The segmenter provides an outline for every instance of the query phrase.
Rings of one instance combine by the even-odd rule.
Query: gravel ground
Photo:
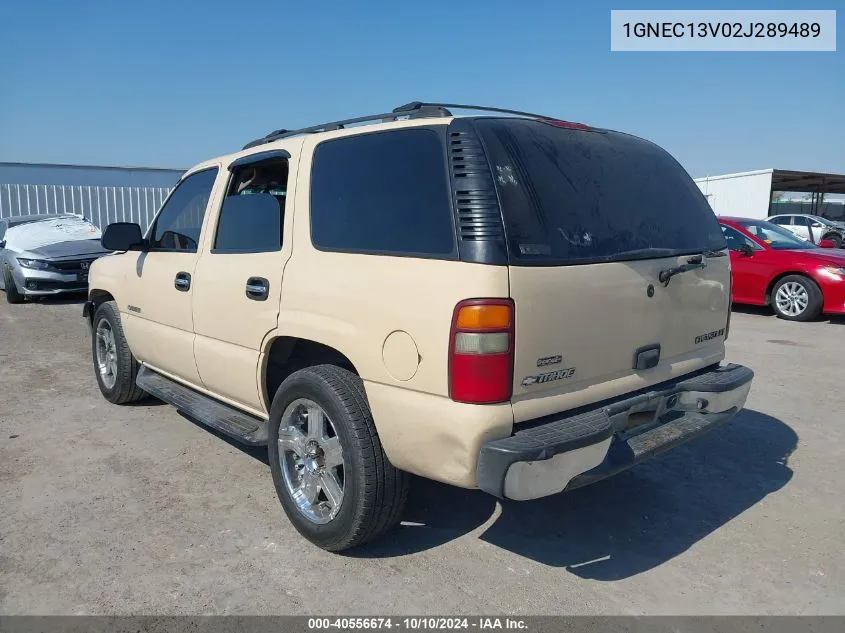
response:
[[[158,402],[118,408],[102,400],[92,374],[88,334],[77,301],[9,305],[0,300],[0,614],[398,614],[501,613],[518,614],[845,614],[845,454],[843,369],[845,321],[790,324],[757,309],[734,313],[728,359],[751,366],[757,374],[746,411],[725,427],[606,482],[537,502],[501,504],[484,494],[415,479],[404,525],[381,541],[351,555],[330,555],[305,542],[286,521],[273,489],[265,451],[243,450]]]

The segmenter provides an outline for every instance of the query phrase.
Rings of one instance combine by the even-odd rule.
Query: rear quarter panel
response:
[[[300,165],[294,211],[292,255],[284,270],[278,328],[265,339],[265,353],[276,336],[291,336],[319,342],[345,354],[361,377],[382,445],[393,465],[404,470],[461,486],[475,485],[475,460],[483,440],[509,435],[513,426],[511,403],[485,406],[458,404],[449,399],[448,356],[453,310],[460,301],[471,298],[505,298],[509,297],[508,269],[504,266],[491,266],[443,260],[319,251],[312,245],[310,227],[310,178],[313,141],[306,140]]]
[[[479,297],[507,298],[509,294],[508,267],[471,264],[449,260],[320,251],[312,245],[310,223],[310,179],[314,140],[308,139],[303,147],[294,204],[293,251],[284,273],[278,333],[310,339],[334,347],[350,359],[364,380],[448,397],[448,347],[453,310],[460,300]]]

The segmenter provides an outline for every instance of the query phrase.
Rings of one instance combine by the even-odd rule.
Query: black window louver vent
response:
[[[457,217],[459,238],[463,241],[504,241],[504,230],[495,187],[482,145],[473,129],[461,129],[456,120],[450,128],[448,139],[449,147],[449,156],[455,208]]]

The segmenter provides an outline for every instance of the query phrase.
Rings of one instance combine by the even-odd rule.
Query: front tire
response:
[[[360,377],[349,371],[333,365],[318,365],[294,372],[279,387],[272,402],[269,426],[269,458],[274,484],[285,513],[298,532],[314,544],[326,550],[336,552],[359,546],[380,536],[399,523],[408,495],[409,475],[392,467],[381,446]]]
[[[13,279],[10,268],[7,266],[3,266],[3,277],[6,299],[9,304],[20,304],[25,302],[25,296],[19,292]]]
[[[125,404],[143,399],[147,394],[136,385],[136,378],[140,365],[131,353],[123,332],[118,309],[115,301],[107,301],[98,306],[94,314],[92,325],[92,354],[97,382],[101,392],[108,401],[115,404]]]
[[[817,284],[810,278],[800,275],[790,275],[779,280],[772,290],[772,306],[777,316],[785,320],[798,321],[809,321],[818,317],[822,310],[823,300],[822,293]]]

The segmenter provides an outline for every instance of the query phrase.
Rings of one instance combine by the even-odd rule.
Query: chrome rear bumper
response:
[[[577,411],[521,424],[516,432],[509,437],[491,441],[482,446],[477,467],[477,481],[481,489],[500,498],[523,500],[546,496],[592,483],[631,467],[638,463],[716,428],[733,418],[744,406],[754,374],[746,367],[731,364],[712,368],[653,387],[646,391]]]

